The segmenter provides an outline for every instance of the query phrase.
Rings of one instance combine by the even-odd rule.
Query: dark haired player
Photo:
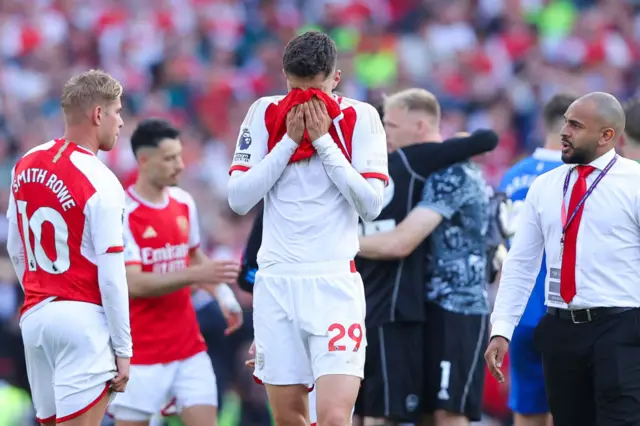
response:
[[[215,425],[217,416],[217,395],[216,380],[191,300],[191,285],[203,285],[214,293],[227,316],[231,331],[240,327],[242,318],[241,309],[232,292],[224,282],[235,281],[239,268],[235,262],[209,260],[200,249],[198,218],[195,203],[189,194],[176,186],[183,165],[181,157],[182,147],[177,130],[164,120],[149,119],[141,122],[132,134],[131,145],[139,165],[139,172],[136,183],[127,189],[127,202],[124,220],[125,263],[131,301],[130,307],[132,336],[136,350],[131,362],[132,377],[126,392],[114,401],[109,408],[118,426],[148,425],[150,418],[171,401],[176,405],[186,426]]]
[[[265,384],[277,424],[302,425],[307,423],[308,387],[316,385],[318,424],[323,425],[348,425],[363,375],[366,341],[364,334],[365,301],[362,281],[355,269],[353,260],[358,251],[358,217],[368,220],[376,219],[382,208],[384,184],[387,180],[387,148],[384,130],[376,109],[369,104],[337,96],[332,93],[340,80],[335,43],[324,33],[307,32],[291,40],[285,49],[283,67],[289,89],[317,90],[325,101],[315,97],[286,111],[277,106],[291,98],[281,97],[261,98],[252,105],[242,125],[229,179],[229,204],[236,213],[245,214],[264,198],[264,218],[263,239],[258,258],[259,270],[254,291],[254,327],[256,354],[254,375]],[[270,144],[274,121],[286,116],[286,135]],[[337,109],[340,114],[332,120],[328,111]],[[306,148],[309,157],[296,161]]]

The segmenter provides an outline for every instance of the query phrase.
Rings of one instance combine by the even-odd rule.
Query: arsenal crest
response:
[[[185,236],[189,234],[189,221],[186,217],[182,216],[178,216],[176,219],[176,223],[180,230]]]
[[[258,370],[262,370],[264,367],[264,353],[260,352],[256,354],[256,369]]]

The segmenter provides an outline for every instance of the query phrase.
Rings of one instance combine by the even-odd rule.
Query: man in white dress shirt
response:
[[[640,425],[640,308],[640,239],[640,164],[618,156],[614,148],[625,127],[625,114],[619,102],[609,94],[597,92],[585,95],[574,102],[565,114],[565,124],[561,131],[563,165],[537,178],[531,187],[521,211],[519,226],[504,266],[492,319],[491,341],[485,357],[492,374],[500,381],[505,380],[500,369],[514,330],[526,306],[545,250],[547,263],[546,296],[547,314],[540,322],[534,334],[534,342],[542,354],[544,373],[550,409],[556,426],[591,426]]]

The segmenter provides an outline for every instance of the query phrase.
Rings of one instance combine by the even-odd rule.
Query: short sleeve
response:
[[[107,175],[103,178],[108,181],[100,185],[96,193],[88,200],[88,217],[93,245],[97,255],[108,253],[116,253],[124,251],[123,233],[123,225],[125,213],[125,194],[123,188],[114,176]]]
[[[8,206],[6,214],[7,220],[11,223],[18,224],[17,215],[16,204],[15,199],[13,193],[13,184],[15,171],[15,167],[11,171],[11,186],[9,191],[9,195]]]
[[[229,170],[230,175],[234,171],[246,171],[259,162],[267,155],[268,135],[265,118],[266,109],[270,103],[267,98],[260,98],[250,108],[245,117],[241,125],[231,166]]]
[[[135,239],[131,230],[129,216],[133,209],[126,209],[123,224],[124,261],[126,266],[135,265],[141,264],[141,254],[140,249]]]
[[[442,215],[445,219],[450,219],[461,207],[464,201],[463,190],[467,176],[461,165],[455,165],[445,169],[441,170],[434,173],[427,179],[424,185],[422,198],[417,206],[430,209]]]
[[[199,223],[197,207],[195,202],[191,196],[185,192],[186,196],[186,203],[188,207],[189,213],[189,241],[188,241],[190,249],[195,249],[200,247],[201,240],[200,239],[200,227]]]
[[[372,106],[366,103],[361,103],[356,105],[356,119],[352,141],[352,165],[364,178],[376,178],[388,183],[388,156],[386,136],[378,111]]]
[[[200,229],[197,206],[193,198],[190,193],[178,187],[170,187],[170,195],[178,201],[186,206],[188,211],[189,229],[189,238],[188,242],[190,250],[200,247]]]

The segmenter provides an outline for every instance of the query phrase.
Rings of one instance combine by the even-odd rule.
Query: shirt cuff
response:
[[[312,143],[314,147],[318,148],[318,147],[322,148],[327,146],[328,143],[329,145],[334,144],[334,141],[332,137],[329,133],[327,133],[322,136],[314,141]]]
[[[279,144],[282,144],[292,152],[293,152],[298,148],[298,144],[294,141],[285,133]]]
[[[491,333],[490,337],[492,338],[495,336],[501,336],[505,338],[509,341],[511,341],[514,332],[515,326],[506,321],[499,320],[492,324]]]

